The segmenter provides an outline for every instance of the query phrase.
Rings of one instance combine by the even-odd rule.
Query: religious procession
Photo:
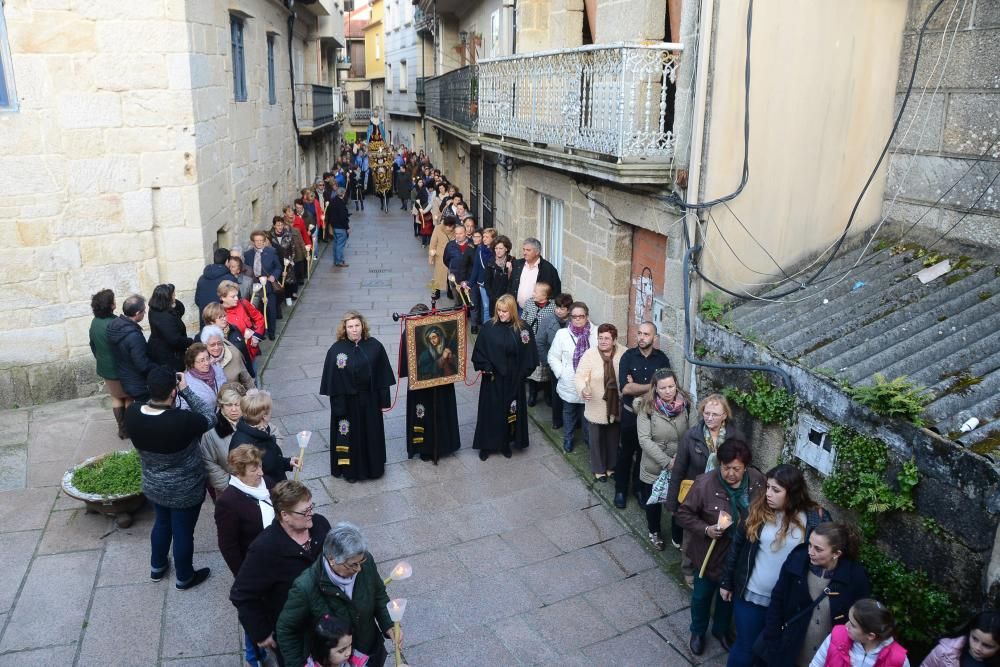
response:
[[[241,0],[234,2],[23,0],[0,3],[0,278],[5,287],[0,350],[0,664],[404,667],[537,665],[791,667],[1000,666],[1000,220],[996,204],[1000,14],[996,0],[725,0]]]

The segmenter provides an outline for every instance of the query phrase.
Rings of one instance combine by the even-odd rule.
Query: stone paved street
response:
[[[409,598],[404,620],[407,662],[414,667],[487,665],[694,665],[687,649],[688,591],[675,578],[677,550],[653,557],[629,527],[645,528],[633,501],[625,514],[610,507],[607,483],[594,490],[578,471],[584,452],[566,458],[538,424],[531,424],[531,447],[508,460],[498,456],[481,463],[471,447],[477,408],[477,387],[457,387],[463,450],[437,465],[405,459],[405,385],[399,388],[396,406],[386,417],[388,465],[382,480],[351,485],[328,476],[328,408],[317,392],[323,360],[341,313],[351,307],[365,313],[396,366],[399,326],[390,316],[426,299],[430,270],[404,213],[382,214],[372,208],[353,217],[346,269],[334,269],[328,248],[269,359],[263,382],[275,397],[274,424],[285,433],[314,430],[303,473],[321,513],[333,522],[346,519],[361,524],[384,573],[402,557],[413,563],[413,579],[390,585],[390,596]],[[142,509],[131,528],[117,529],[111,519],[84,512],[80,503],[61,494],[58,484],[65,469],[83,458],[120,447],[110,409],[98,397],[0,413],[0,667],[28,665],[242,665],[236,613],[227,598],[232,579],[217,549],[211,501],[206,500],[196,532],[196,566],[212,566],[210,581],[191,592],[177,592],[168,580],[154,585],[148,579],[150,508]],[[713,639],[702,664],[723,665],[726,659]],[[286,453],[292,453],[295,438],[287,439]]]

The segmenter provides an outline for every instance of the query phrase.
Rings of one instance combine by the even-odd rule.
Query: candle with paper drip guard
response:
[[[268,302],[266,285],[269,279],[265,276],[261,276],[258,280],[262,290],[262,303],[264,307],[263,310],[265,329],[269,328],[268,327],[267,316],[267,304]]]
[[[298,466],[296,468],[293,476],[293,480],[297,481],[298,477],[303,465],[305,452],[312,434],[311,431],[304,430],[297,433],[296,437],[299,448]]]
[[[384,584],[387,585],[393,581],[399,581],[407,579],[412,576],[412,566],[405,561],[401,561],[393,568],[388,577],[384,578]]]
[[[387,609],[394,624],[395,665],[398,667],[405,667],[401,660],[401,653],[399,640],[400,634],[400,622],[405,612],[407,601],[405,598],[397,598],[391,600],[387,605]]]
[[[718,520],[715,527],[719,530],[723,532],[731,526],[733,521],[731,516],[726,512],[720,510]],[[717,538],[713,538],[711,541],[699,573],[699,577],[703,578],[713,550],[717,540]]]

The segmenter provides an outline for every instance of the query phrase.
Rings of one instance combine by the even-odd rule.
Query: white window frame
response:
[[[408,87],[407,82],[408,73],[407,62],[403,60],[399,62],[398,75],[399,77],[398,92],[406,92]]]
[[[497,57],[503,55],[502,36],[502,26],[501,15],[502,9],[498,9],[491,13],[490,20],[490,26],[491,30],[490,34],[489,53],[489,57]]]
[[[10,51],[2,0],[0,2],[0,86],[2,95],[0,99],[5,99],[0,105],[0,112],[18,112],[19,104],[14,83],[13,65]]]
[[[381,51],[380,36],[377,32],[375,35],[375,59],[380,61],[381,57]]]
[[[543,246],[542,254],[555,268],[561,275],[563,268],[562,258],[563,254],[564,216],[564,201],[539,193],[538,212],[539,236]]]
[[[391,63],[385,63],[385,89],[386,93],[393,93],[393,68]]]

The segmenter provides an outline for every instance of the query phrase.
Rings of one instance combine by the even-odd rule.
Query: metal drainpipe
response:
[[[300,140],[299,129],[297,121],[294,68],[293,47],[293,36],[294,24],[296,16],[294,9],[295,0],[287,0],[287,4],[288,8],[291,12],[287,20],[287,27],[288,35],[287,42],[288,48],[292,119],[295,133],[294,152],[294,174],[295,182],[298,183],[299,179],[298,169],[300,168]]]
[[[702,0],[700,23],[696,82],[691,145],[689,160],[689,177],[686,201],[694,204],[703,194],[702,165],[707,145],[704,134],[707,114],[708,80],[711,69],[710,52],[713,36],[713,17],[716,0]],[[683,260],[685,327],[684,349],[685,359],[691,364],[690,385],[691,395],[697,398],[696,366],[719,369],[756,370],[779,375],[789,393],[794,393],[794,386],[790,375],[782,369],[776,366],[749,364],[724,364],[700,360],[693,354],[694,322],[690,268],[691,258],[701,250],[702,244],[693,245],[698,229],[697,222],[689,220],[685,223],[684,234],[687,247]],[[705,215],[700,210],[696,215]]]

